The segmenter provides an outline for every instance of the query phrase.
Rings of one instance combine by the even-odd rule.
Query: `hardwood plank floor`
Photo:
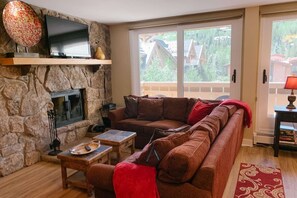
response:
[[[88,198],[86,191],[71,186],[67,189],[62,189],[61,173],[59,164],[44,162],[39,162],[39,163],[23,169],[5,177],[0,178],[0,197],[3,198],[46,198]],[[297,152],[283,151],[281,150],[278,158],[273,157],[273,149],[270,147],[242,147],[233,167],[224,193],[224,198],[232,198],[234,194],[240,163],[244,162],[249,163],[253,163],[255,164],[281,168],[285,188],[286,198],[293,198],[297,197]],[[69,174],[74,173],[70,169]]]
[[[283,180],[283,184],[285,188],[285,192],[286,198],[297,198],[297,151],[290,151],[280,150],[279,157],[274,157],[274,153],[272,147],[265,147],[255,146],[253,147],[242,147],[238,155],[231,171],[227,185],[224,194],[223,198],[232,198],[234,194],[240,165],[240,163],[250,163],[258,165],[261,165],[269,167],[276,167],[281,169]]]
[[[25,168],[10,175],[0,178],[0,197],[3,198],[63,198],[78,198],[76,197],[84,198],[88,198],[87,194],[85,190],[73,187],[70,186],[67,190],[62,188],[61,172],[60,165],[55,163],[44,162],[40,162],[33,165]],[[67,174],[72,174],[75,172],[71,169]]]

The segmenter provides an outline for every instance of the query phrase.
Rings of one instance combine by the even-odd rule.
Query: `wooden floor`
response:
[[[240,163],[250,163],[258,165],[261,165],[269,167],[276,167],[281,169],[283,180],[283,184],[285,188],[285,192],[286,198],[297,198],[297,151],[288,151],[280,150],[279,157],[273,157],[273,149],[270,147],[262,147],[256,146],[254,147],[242,147],[238,156],[237,157],[230,174],[229,178],[224,194],[223,198],[233,198],[234,193],[235,191],[236,183],[240,166]]]
[[[0,198],[20,198],[24,197],[33,198],[57,198],[61,197],[66,198],[74,198],[78,197],[83,198],[88,198],[87,194],[85,190],[81,190],[77,188],[71,187],[66,190],[62,188],[60,165],[46,162],[41,162],[23,169],[5,177],[0,178]],[[277,167],[281,168],[285,188],[286,198],[293,198],[297,197],[297,152],[280,151],[279,158],[273,157],[273,151],[271,147],[267,148],[263,147],[242,147],[231,172],[227,186],[224,194],[224,198],[232,198],[234,194],[239,168],[241,162],[251,163],[273,167]],[[68,172],[71,174],[72,171]]]

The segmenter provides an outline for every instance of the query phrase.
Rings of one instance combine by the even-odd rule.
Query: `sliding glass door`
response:
[[[184,60],[183,64],[184,72],[184,96],[189,97],[197,97],[212,99],[240,98],[241,65],[241,40],[242,36],[241,25],[241,20],[234,20],[230,21],[227,21],[184,26]]]
[[[297,74],[297,17],[296,13],[291,15],[282,15],[270,17],[262,17],[261,22],[260,51],[258,81],[257,119],[256,130],[257,134],[260,134],[269,136],[273,136],[274,122],[274,106],[279,105],[285,106],[288,104],[287,97],[290,93],[290,90],[283,89],[287,76]]]
[[[240,99],[241,65],[242,22],[241,19],[232,20],[189,25],[184,25],[160,28],[155,28],[136,30],[130,31],[132,66],[132,89],[134,94],[148,95],[152,96],[185,97],[191,97],[207,99],[216,99],[235,98]]]

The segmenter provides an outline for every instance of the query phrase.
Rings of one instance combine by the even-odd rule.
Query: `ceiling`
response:
[[[48,1],[32,0],[23,0],[24,2],[41,7],[60,12],[66,14],[107,24],[113,24],[136,21],[159,18],[191,14],[223,10],[241,8],[249,7],[253,6],[296,1],[294,0],[207,0],[203,1],[195,0],[52,0]]]

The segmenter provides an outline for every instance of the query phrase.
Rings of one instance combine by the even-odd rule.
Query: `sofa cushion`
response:
[[[147,98],[148,96],[149,95],[142,96],[138,96],[130,95],[128,96],[124,96],[125,106],[124,117],[127,118],[136,118],[138,113],[138,98]]]
[[[116,129],[120,130],[131,131],[138,133],[135,139],[135,147],[138,148],[143,148],[144,146],[148,141],[152,135],[153,134],[153,130],[151,133],[145,134],[150,131],[146,131],[144,126],[152,121],[140,120],[139,120],[135,118],[128,118],[130,119],[126,119],[119,121],[116,125]],[[147,141],[143,140],[140,140],[142,137],[146,137]],[[139,143],[139,139],[140,141]],[[144,141],[146,142],[143,142]]]
[[[218,103],[205,103],[201,101],[198,101],[192,109],[191,113],[189,115],[187,123],[191,125],[193,125],[201,120],[207,115],[209,115],[214,108],[220,104]]]
[[[187,110],[188,100],[187,98],[169,98],[169,97],[163,99],[164,103],[164,107],[163,112],[164,119],[175,120],[183,122],[187,121],[186,120],[185,115]]]
[[[140,127],[144,128],[142,127],[148,124],[152,122],[151,121],[143,120],[139,120],[135,118],[128,118],[130,119],[125,119],[118,122],[116,126],[117,130],[119,128],[120,130],[124,130],[125,129],[129,130],[129,128],[135,128],[133,126],[137,127],[136,128]],[[130,131],[134,131],[131,129],[130,129]]]
[[[212,117],[217,117],[215,118],[219,119],[220,123],[220,129],[221,129],[225,126],[228,121],[229,117],[229,111],[227,107],[223,105],[221,106],[219,106],[214,109],[213,110],[209,115]]]
[[[224,106],[228,108],[229,112],[229,117],[230,117],[236,112],[237,108],[235,105],[222,105],[220,106]]]
[[[200,130],[208,132],[210,140],[210,141],[212,144],[219,133],[220,131],[220,120],[216,117],[209,115],[207,116],[198,123],[201,123],[197,126],[196,130]]]
[[[168,152],[177,146],[180,145],[188,140],[190,135],[191,134],[182,132],[180,133],[175,133],[170,135],[166,137],[155,140],[151,143],[147,144],[140,153],[135,159],[134,163],[141,164],[149,166],[157,166],[159,163],[164,157]]]
[[[177,128],[184,125],[186,123],[182,122],[173,120],[169,120],[165,119],[164,120],[160,120],[151,122],[146,124],[145,126],[148,127],[152,128],[167,129],[172,129]]]
[[[210,141],[207,132],[197,130],[193,132],[190,136],[188,141],[179,146],[178,146],[173,149],[165,156],[161,162],[158,167],[159,168],[158,179],[164,182],[173,183],[181,183],[189,181],[193,176],[205,157],[210,147]]]
[[[163,99],[142,98],[141,98],[139,98],[138,103],[138,114],[137,119],[143,120],[147,120],[154,121],[162,119],[163,115]]]

